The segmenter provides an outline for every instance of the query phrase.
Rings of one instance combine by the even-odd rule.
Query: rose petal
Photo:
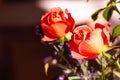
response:
[[[80,59],[84,59],[86,57],[84,56],[83,56],[78,53],[74,51],[71,51],[71,54],[73,58],[80,60]]]
[[[45,35],[44,36],[41,40],[41,42],[50,41],[56,40],[58,38],[52,38]]]
[[[85,60],[89,59],[93,59],[97,57],[99,55],[94,55],[90,56],[89,54],[89,56],[85,56],[78,53],[74,51],[71,51],[71,54],[73,58],[80,60],[83,59],[87,59]]]
[[[101,31],[103,31],[99,29],[95,29],[90,35],[90,40],[88,40],[82,41],[80,45],[79,46],[79,52],[83,55],[89,56],[96,55],[100,54],[100,53],[102,49],[104,44],[103,45],[103,40],[101,35]]]
[[[55,30],[49,25],[43,23],[41,24],[42,26],[42,30],[43,28],[44,35],[51,36],[57,38],[58,38],[58,35],[57,35]],[[50,34],[51,35],[46,34],[46,32]]]
[[[69,30],[73,30],[75,28],[75,21],[71,15],[71,13],[69,13],[67,9],[65,9],[65,12],[68,15],[68,18],[66,18],[66,21],[67,23],[70,27],[67,28],[66,30],[68,32]],[[68,23],[68,22],[70,22]],[[70,24],[69,24],[70,23]]]
[[[67,27],[70,27],[68,26],[67,25],[65,22],[61,21],[58,22],[54,24],[51,24],[51,28],[55,29],[53,30],[55,31],[51,33],[56,34],[58,35],[56,36],[62,37],[67,33],[66,30]],[[70,30],[69,29],[69,31],[70,31]]]
[[[100,28],[102,31],[102,35],[104,43],[104,44],[108,44],[108,42],[110,38],[109,32],[110,30],[110,23],[104,25],[97,23],[95,24],[95,28]]]
[[[105,26],[99,23],[96,23],[95,25],[95,29],[98,28],[103,29]]]
[[[96,55],[96,54],[99,54],[99,50],[97,49],[94,46],[91,46],[95,44],[92,44],[92,43],[90,44],[90,41],[83,41],[83,42],[81,42],[81,44],[79,45],[79,52],[81,55],[84,55],[84,56],[91,56],[91,55]],[[91,45],[92,44],[92,45]]]
[[[85,25],[81,25],[83,26],[79,26],[74,29],[74,33],[77,33],[81,30],[86,31],[86,33],[92,32],[92,30],[89,26]]]
[[[72,52],[73,51],[79,53],[79,52],[78,48],[79,44],[76,44],[72,41],[69,42],[69,44]]]
[[[107,36],[105,34],[103,30],[102,29],[102,33],[101,33],[103,40],[104,44],[108,44],[108,40],[109,40]]]
[[[50,14],[51,13],[47,13],[41,17],[41,23],[45,23],[48,24],[47,21],[48,21],[48,17]]]
[[[105,25],[105,29],[104,27],[103,31],[106,37],[106,39],[103,39],[108,41],[104,41],[106,45],[107,44],[108,44],[109,39],[110,41],[110,28],[111,24],[110,23],[106,24]]]
[[[90,56],[85,56],[84,60],[85,59],[86,60],[91,59],[95,59],[95,58],[99,56],[97,55],[90,55],[92,56],[88,55]]]
[[[79,26],[74,29],[73,34],[73,38],[72,38],[74,43],[78,45],[81,41],[86,39],[86,35],[91,32],[92,32],[92,29],[86,25],[82,25],[84,26]],[[78,37],[82,37],[78,39],[75,38],[76,34]],[[83,35],[79,35],[80,33],[81,30],[83,33]]]
[[[78,48],[79,45],[82,40],[80,39],[76,39],[75,35],[76,37],[76,35],[80,36],[82,35],[78,35],[80,30],[84,31],[86,34],[92,31],[91,28],[90,28],[86,25],[82,25],[84,26],[79,26],[74,29],[73,34],[69,43],[70,47],[71,47],[72,51],[74,51],[79,53]],[[84,36],[83,35],[83,37],[84,37]]]

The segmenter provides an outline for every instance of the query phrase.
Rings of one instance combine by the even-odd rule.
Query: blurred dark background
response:
[[[35,27],[36,25],[40,25],[40,20],[41,16],[46,12],[36,6],[36,1],[34,0],[0,0],[0,80],[48,80],[52,79],[52,76],[50,76],[46,77],[44,73],[44,65],[43,60],[45,57],[50,55],[52,51],[48,46],[45,46],[42,44],[40,42],[39,36],[36,36],[35,31]],[[53,72],[52,75],[54,74]]]

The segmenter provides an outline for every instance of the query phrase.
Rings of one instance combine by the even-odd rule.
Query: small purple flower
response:
[[[65,80],[65,76],[64,75],[62,75],[60,76],[55,80]]]
[[[43,60],[44,62],[45,63],[46,63],[52,59],[52,58],[53,57],[49,56],[47,57]]]
[[[57,60],[55,59],[53,59],[51,63],[52,65],[56,65],[57,64]]]
[[[71,54],[71,49],[68,43],[66,41],[65,46],[65,48],[68,54]],[[71,55],[71,57],[72,57],[72,56]]]
[[[95,71],[94,67],[91,66],[90,68],[92,73]]]
[[[95,72],[93,74],[93,78],[96,79],[97,79],[99,75],[97,74],[99,73]]]
[[[56,51],[54,51],[54,55],[58,55],[58,52]]]
[[[42,28],[38,25],[36,25],[35,30],[36,28],[36,32],[35,32],[38,37],[39,35],[40,39],[44,37],[44,36]]]
[[[61,51],[63,46],[61,44],[60,43],[58,46],[58,47]]]
[[[80,72],[80,76],[81,80],[85,80],[85,78],[83,74],[83,73]]]

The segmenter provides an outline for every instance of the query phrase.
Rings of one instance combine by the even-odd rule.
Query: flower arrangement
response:
[[[50,66],[53,65],[58,67],[62,69],[63,74],[59,76],[58,76],[56,80],[119,80],[120,78],[120,42],[119,38],[120,34],[120,24],[118,24],[113,28],[111,34],[110,32],[112,23],[108,22],[113,14],[113,11],[116,11],[119,15],[120,13],[115,4],[120,3],[120,1],[112,0],[110,0],[106,7],[98,10],[90,17],[93,19],[94,26],[90,26],[86,24],[80,25],[75,25],[75,21],[71,14],[67,9],[64,11],[59,7],[52,8],[51,11],[42,16],[41,21],[41,29],[37,30],[39,33],[41,41],[41,43],[45,43],[53,47],[55,51],[54,53],[55,57],[49,57],[45,58],[44,63],[45,61],[45,71],[46,75],[48,75],[47,73]],[[106,21],[105,24],[96,21],[98,18],[98,14],[102,12],[103,17]]]

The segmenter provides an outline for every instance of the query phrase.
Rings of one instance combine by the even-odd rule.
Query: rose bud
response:
[[[110,49],[108,46],[109,39],[110,37],[109,33],[110,29],[110,25],[109,24],[101,25],[103,24],[96,23],[95,26],[96,27],[92,30],[89,26],[85,25],[79,26],[74,29],[72,37],[69,43],[69,44],[71,48],[71,54],[73,58],[78,59],[92,59],[96,58],[99,54],[106,51]]]
[[[65,13],[64,13],[62,9],[58,7],[55,8],[52,8],[50,12],[45,14],[46,15],[42,16],[41,21],[41,26],[43,30],[44,36],[41,40],[44,42],[45,41],[51,41],[55,40],[64,36],[69,32],[73,30],[75,26],[75,22],[71,15],[66,8]]]

